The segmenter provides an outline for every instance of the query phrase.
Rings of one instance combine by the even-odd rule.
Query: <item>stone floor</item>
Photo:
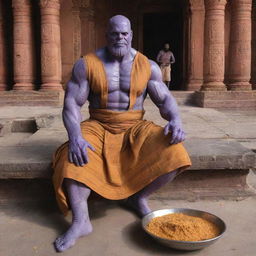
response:
[[[61,254],[69,256],[142,256],[155,255],[160,256],[169,255],[178,256],[185,255],[212,256],[254,256],[256,249],[255,236],[256,238],[256,206],[256,197],[238,201],[221,200],[219,201],[201,201],[193,202],[170,200],[150,200],[150,205],[153,209],[180,208],[178,207],[197,209],[207,211],[216,215],[223,219],[227,226],[227,229],[223,236],[214,244],[202,250],[190,252],[178,251],[165,247],[157,243],[148,236],[141,228],[141,221],[132,213],[118,207],[115,202],[107,201],[92,201],[89,206],[94,232],[88,236],[81,238],[74,247]],[[21,202],[14,205],[5,205],[1,207],[0,218],[1,231],[0,236],[0,256],[52,256],[56,254],[52,243],[58,235],[65,231],[70,221],[70,215],[65,219],[52,204],[42,202],[40,206]]]
[[[255,237],[256,215],[256,199],[255,195],[256,183],[256,129],[256,111],[237,111],[207,109],[188,106],[179,106],[187,138],[185,145],[189,152],[193,161],[192,170],[206,171],[204,179],[199,175],[180,182],[186,197],[179,198],[180,192],[176,186],[167,188],[156,196],[152,196],[150,203],[153,209],[180,207],[194,208],[211,212],[222,218],[227,223],[227,230],[224,236],[215,244],[204,250],[192,252],[181,252],[166,248],[156,243],[145,234],[140,226],[140,221],[131,213],[119,208],[116,203],[102,200],[90,201],[90,212],[94,229],[93,234],[79,240],[76,246],[63,254],[79,256],[86,255],[96,256],[100,255],[109,256],[165,255],[234,256],[254,256],[256,249]],[[49,178],[51,174],[49,167],[51,162],[51,157],[57,146],[64,142],[67,138],[61,119],[61,108],[51,107],[0,107],[0,178],[2,178],[0,185],[0,256],[50,256],[55,254],[52,244],[55,238],[67,228],[70,217],[64,219],[58,211],[52,202],[48,202],[45,198],[52,197],[51,190],[48,194],[32,180],[27,181],[47,195],[43,199],[39,196],[32,202],[28,199],[33,196],[33,192],[22,183],[18,189],[14,180],[3,180],[14,178],[26,179],[37,178]],[[241,187],[239,183],[230,190],[232,177],[244,170],[250,170],[248,175],[238,176],[237,181],[246,181],[254,192],[242,198],[237,193]],[[161,125],[165,125],[166,121],[162,120],[157,109],[150,101],[146,100],[145,105],[146,113],[145,118],[153,121]],[[218,174],[220,178],[215,180],[212,187],[206,187],[211,183],[214,173],[209,170],[230,170],[229,176]],[[213,196],[204,200],[198,197],[198,193],[204,194],[206,188]],[[34,125],[26,127],[28,119],[33,121]],[[84,118],[89,117],[84,106],[83,111]],[[228,190],[234,196],[232,201],[227,194]],[[21,196],[13,193],[15,187]],[[193,198],[190,187],[193,183]],[[15,125],[12,120],[19,120]],[[217,193],[223,197],[216,197]],[[38,130],[34,130],[35,124]],[[36,204],[36,199],[40,205]]]

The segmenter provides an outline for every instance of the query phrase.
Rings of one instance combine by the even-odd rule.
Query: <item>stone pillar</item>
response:
[[[204,17],[205,19],[204,0],[190,0],[190,10],[191,14],[189,24],[189,53],[188,59],[189,57],[188,70],[189,70],[188,77],[188,81],[187,90],[199,90],[203,83],[203,64],[204,42]]]
[[[73,17],[73,47],[74,45],[73,52],[73,62],[77,61],[77,60],[81,55],[81,26],[80,15],[80,11],[79,6],[75,6],[74,4],[72,11]]]
[[[3,10],[2,1],[0,1],[0,91],[3,91],[7,89],[7,72],[6,51],[5,43],[4,38],[4,25],[3,14]]]
[[[224,52],[224,20],[226,0],[205,0],[205,18],[204,41],[204,83],[201,90],[206,91],[219,91],[226,90],[226,87],[223,82],[224,78],[224,69],[225,71],[224,62],[225,57]]]
[[[80,9],[81,29],[81,44],[82,54],[84,54],[95,50],[95,29],[94,14],[94,10],[89,6],[85,7],[81,7]]]
[[[60,32],[60,24],[59,20],[60,10],[60,5],[59,0],[40,0],[41,16],[41,71],[42,81],[41,90],[51,91],[54,90],[63,90],[61,83],[61,71],[62,73],[61,64],[61,55]]]
[[[229,48],[229,61],[228,88],[231,90],[251,90],[250,78],[251,72],[251,14],[252,0],[236,0],[231,2],[231,28]]]
[[[253,0],[252,4],[252,52],[251,69],[252,67],[251,74],[251,79],[252,87],[255,91],[256,89],[256,0]]]
[[[14,81],[15,83],[13,89],[16,90],[33,90],[34,86],[33,84],[35,77],[35,64],[33,60],[33,53],[32,40],[33,42],[32,33],[32,24],[31,9],[31,5],[29,0],[13,0],[12,3],[13,10],[14,28],[14,38],[13,36],[14,44]]]

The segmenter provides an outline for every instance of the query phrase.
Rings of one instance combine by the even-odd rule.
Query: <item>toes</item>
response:
[[[75,240],[72,239],[72,240],[65,241],[62,235],[61,237],[59,237],[55,240],[54,245],[55,245],[55,249],[59,252],[62,252],[68,249],[74,245],[75,244]]]
[[[61,236],[57,238],[54,243],[56,247],[57,245],[58,247],[62,245],[64,243],[63,238],[63,236]]]
[[[67,241],[67,242],[62,244],[58,249],[58,251],[62,252],[70,248],[71,247],[75,244],[75,240],[70,240],[72,241]]]

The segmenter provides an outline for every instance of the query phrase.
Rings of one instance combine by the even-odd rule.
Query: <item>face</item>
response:
[[[165,51],[166,50],[169,50],[170,46],[167,42],[164,46]]]
[[[129,23],[120,20],[119,22],[117,21],[111,24],[108,29],[106,36],[107,40],[107,46],[111,54],[117,57],[122,57],[129,53],[130,49],[131,49],[132,35],[132,31],[131,31]]]

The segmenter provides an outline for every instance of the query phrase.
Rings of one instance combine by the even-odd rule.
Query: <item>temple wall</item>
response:
[[[187,84],[182,88],[186,90],[220,91],[231,90],[250,90],[255,89],[256,77],[255,73],[256,61],[255,49],[256,45],[255,34],[255,1],[249,0],[238,0],[234,1],[220,0],[190,0],[176,1],[162,0],[156,1],[148,0],[132,1],[114,0],[41,0],[36,3],[29,0],[14,0],[10,2],[1,0],[0,27],[0,90],[19,90],[24,91],[39,90],[62,90],[62,86],[68,81],[74,63],[80,56],[106,45],[105,35],[107,20],[116,13],[126,15],[132,22],[133,36],[133,47],[143,52],[143,35],[144,31],[143,16],[148,13],[166,13],[184,10],[184,25],[183,30],[187,33],[184,37],[183,43],[179,48],[183,55],[182,65],[188,67],[181,69]]]
[[[73,13],[73,5],[72,0],[66,0],[61,2],[60,16],[61,40],[61,48],[62,68],[63,72],[62,73],[62,82],[64,83],[69,79],[71,72],[75,59],[74,54],[75,56],[75,49],[74,44],[76,44],[75,40],[80,40],[80,36],[77,37],[79,38],[75,38],[74,33],[75,29],[76,31],[75,25],[76,25],[74,20]]]
[[[225,81],[229,80],[228,79],[228,66],[229,50],[230,32],[231,20],[231,16],[230,3],[228,2],[225,9],[225,25],[224,25],[225,30],[224,37],[225,35],[224,41],[225,39]]]

